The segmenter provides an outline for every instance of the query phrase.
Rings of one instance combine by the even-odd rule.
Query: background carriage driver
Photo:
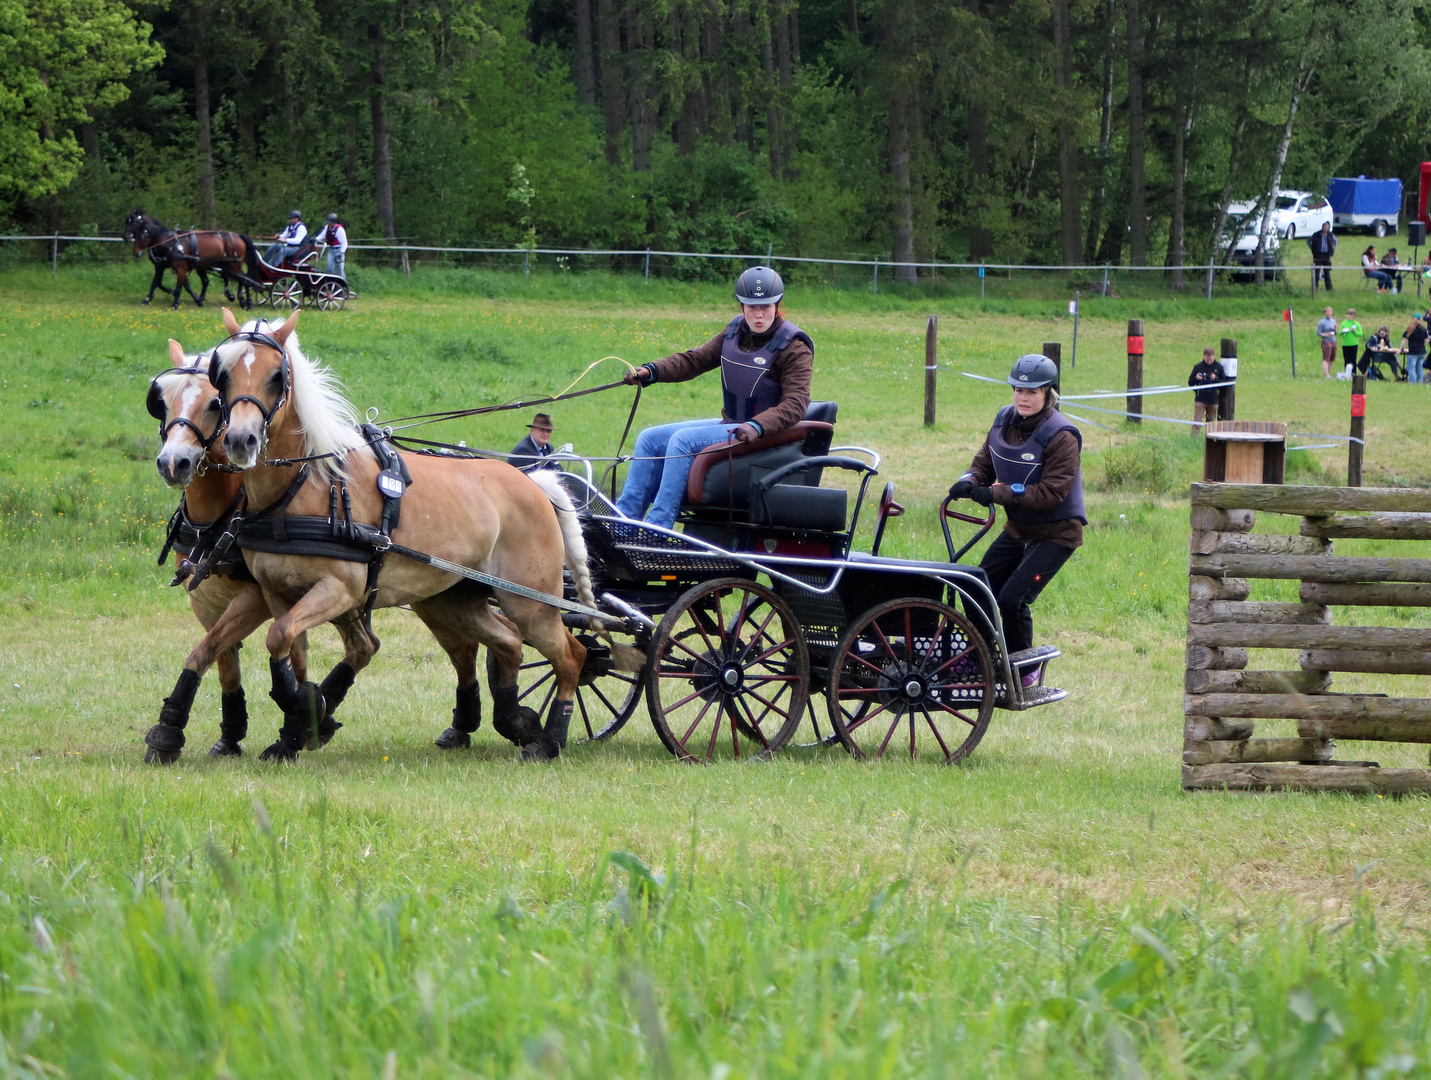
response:
[[[275,267],[298,252],[307,237],[307,227],[303,224],[301,211],[295,209],[290,212],[287,226],[272,237],[277,243],[272,244],[267,250],[264,256],[264,261]]]

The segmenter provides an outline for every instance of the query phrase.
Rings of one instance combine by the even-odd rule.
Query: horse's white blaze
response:
[[[191,381],[184,389],[180,399],[178,411],[180,415],[188,416],[202,389]]]

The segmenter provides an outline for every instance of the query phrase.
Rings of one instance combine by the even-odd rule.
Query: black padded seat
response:
[[[750,501],[750,489],[753,481],[801,458],[826,455],[833,441],[833,428],[839,407],[836,402],[822,401],[809,404],[804,420],[781,432],[747,444],[723,443],[703,449],[693,463],[686,494],[686,507],[714,507],[720,509],[748,510]],[[813,469],[790,476],[789,483],[818,488],[822,470]]]

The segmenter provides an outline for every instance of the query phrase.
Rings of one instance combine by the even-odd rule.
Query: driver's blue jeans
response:
[[[695,454],[706,447],[728,441],[733,426],[716,418],[681,422],[649,428],[641,432],[635,444],[634,457],[616,506],[624,516],[634,519],[645,518],[649,523],[668,528],[672,527],[684,496]]]

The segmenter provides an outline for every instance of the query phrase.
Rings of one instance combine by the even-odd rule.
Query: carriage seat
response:
[[[695,457],[688,480],[685,506],[745,510],[749,508],[752,481],[800,458],[827,454],[831,445],[838,406],[836,402],[811,402],[803,420],[782,431],[744,444],[730,441],[706,447]],[[792,478],[792,482],[809,487],[819,487],[821,470],[811,469]]]

